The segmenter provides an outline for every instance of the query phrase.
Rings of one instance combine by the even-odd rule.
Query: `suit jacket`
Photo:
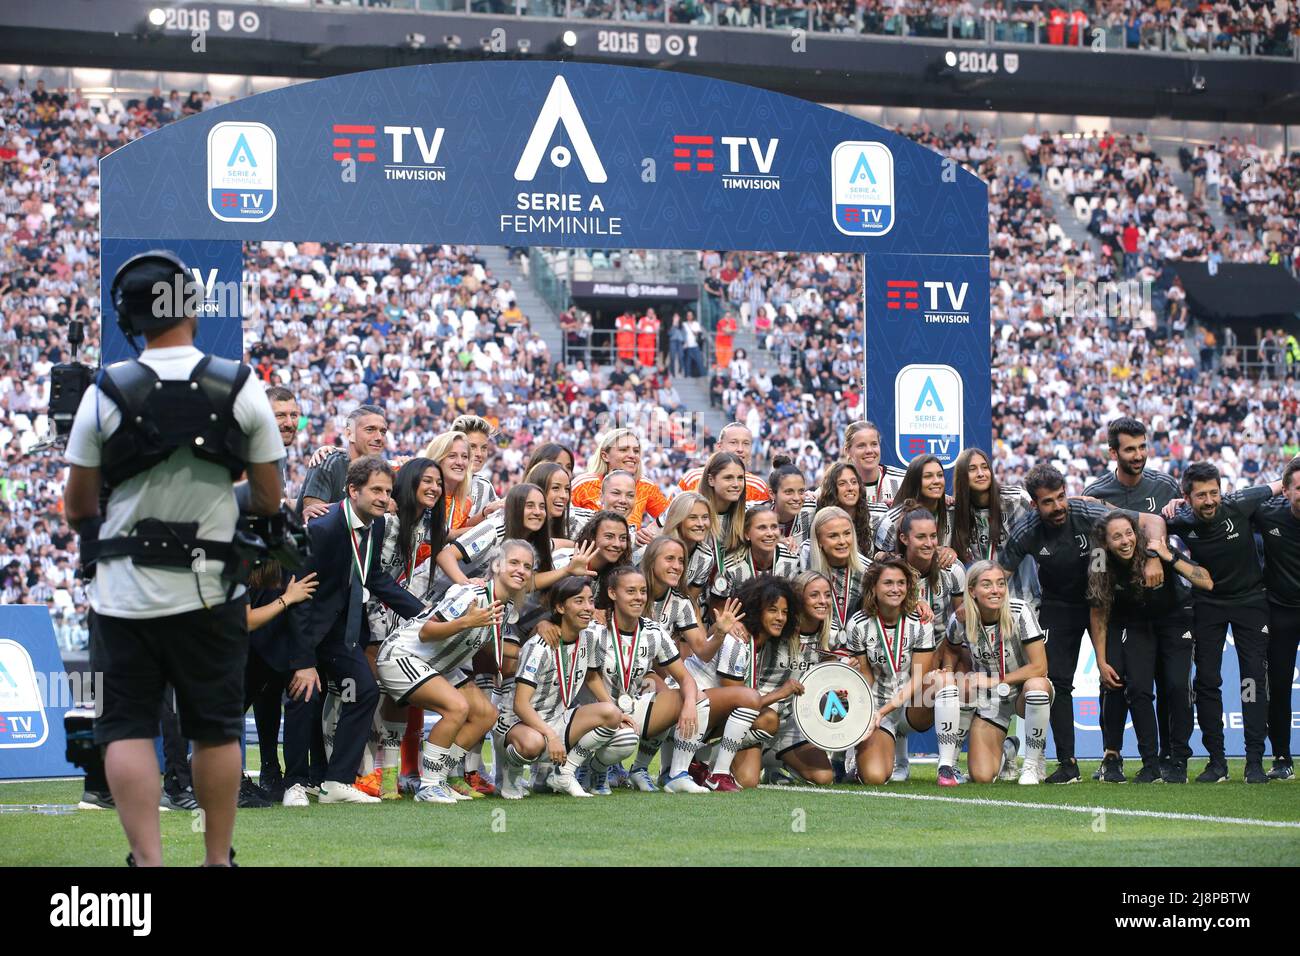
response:
[[[349,604],[351,598],[352,548],[346,515],[341,502],[332,505],[330,511],[308,523],[307,528],[312,554],[300,576],[316,571],[318,587],[313,598],[293,606],[295,646],[288,665],[294,670],[316,666],[316,649],[325,642],[344,644]],[[422,602],[396,582],[381,566],[381,558],[385,519],[381,516],[373,521],[369,531],[373,545],[365,585],[372,596],[404,617],[413,617],[425,609]],[[368,621],[362,609],[360,642],[364,643],[369,634]]]

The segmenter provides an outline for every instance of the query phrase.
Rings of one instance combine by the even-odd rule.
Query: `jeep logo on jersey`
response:
[[[945,469],[952,467],[963,446],[963,387],[961,377],[953,367],[945,365],[908,365],[898,372],[895,384],[896,452],[900,460],[905,463],[923,454],[935,454]]]
[[[558,126],[563,126],[589,182],[600,185],[607,181],[607,175],[572,95],[563,77],[557,75],[535,123],[514,173],[516,181],[530,182],[535,178],[547,146],[551,144]],[[552,164],[561,169],[568,167],[572,160],[570,149],[558,143],[550,150],[549,157]]]

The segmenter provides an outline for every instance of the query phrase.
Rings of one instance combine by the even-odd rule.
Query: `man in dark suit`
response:
[[[364,651],[370,633],[363,605],[373,596],[405,618],[422,612],[425,606],[380,568],[385,516],[392,492],[393,470],[378,456],[364,456],[350,463],[347,474],[347,498],[307,525],[313,555],[303,573],[316,572],[319,585],[314,598],[293,607],[297,636],[289,663],[293,671],[289,692],[291,697],[309,699],[321,691],[321,672],[340,687],[342,703],[331,754],[319,796],[320,802],[376,803],[380,801],[353,786],[380,693]]]

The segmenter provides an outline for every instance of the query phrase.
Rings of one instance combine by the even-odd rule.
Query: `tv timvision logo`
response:
[[[908,462],[922,454],[935,454],[945,468],[952,467],[961,451],[964,431],[963,416],[963,384],[960,374],[950,365],[907,365],[898,372],[895,385],[896,451],[899,461]]]
[[[880,236],[890,232],[894,223],[894,181],[892,152],[884,145],[877,142],[847,141],[837,145],[832,155],[832,208],[834,224],[840,233],[851,236]]]
[[[715,136],[700,134],[674,134],[673,139],[673,171],[681,173],[721,173],[723,189],[781,190],[781,177],[772,173],[779,142],[778,138],[767,139],[765,146],[760,138],[739,136]],[[719,169],[719,159],[725,160],[725,171]]]
[[[383,164],[384,178],[390,181],[445,182],[447,178],[446,168],[437,162],[446,129],[438,126],[430,134],[424,127],[403,125],[384,125],[381,138],[374,124],[336,123],[331,126],[331,159],[349,168],[353,175],[361,165],[379,163],[379,142],[386,139],[386,151]]]
[[[222,122],[213,126],[207,138],[207,188],[209,209],[217,219],[229,222],[264,222],[275,213],[277,202],[277,147],[275,135],[269,127],[256,122]]]
[[[955,283],[944,281],[886,280],[886,306],[887,310],[920,311],[926,323],[947,324],[969,324],[971,320],[970,312],[965,307],[969,286],[967,282]],[[923,300],[921,289],[926,291]]]

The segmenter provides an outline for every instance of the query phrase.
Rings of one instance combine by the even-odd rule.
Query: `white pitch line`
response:
[[[882,798],[990,806],[1065,811],[1092,815],[1099,811],[1112,815],[1264,827],[1300,829],[1300,821],[1279,821],[1249,818],[1241,818],[1170,812],[1100,807],[1086,807],[1058,804],[975,798],[971,799],[947,796],[864,790],[858,791],[835,790],[813,787],[761,785],[760,789],[778,791]]]

